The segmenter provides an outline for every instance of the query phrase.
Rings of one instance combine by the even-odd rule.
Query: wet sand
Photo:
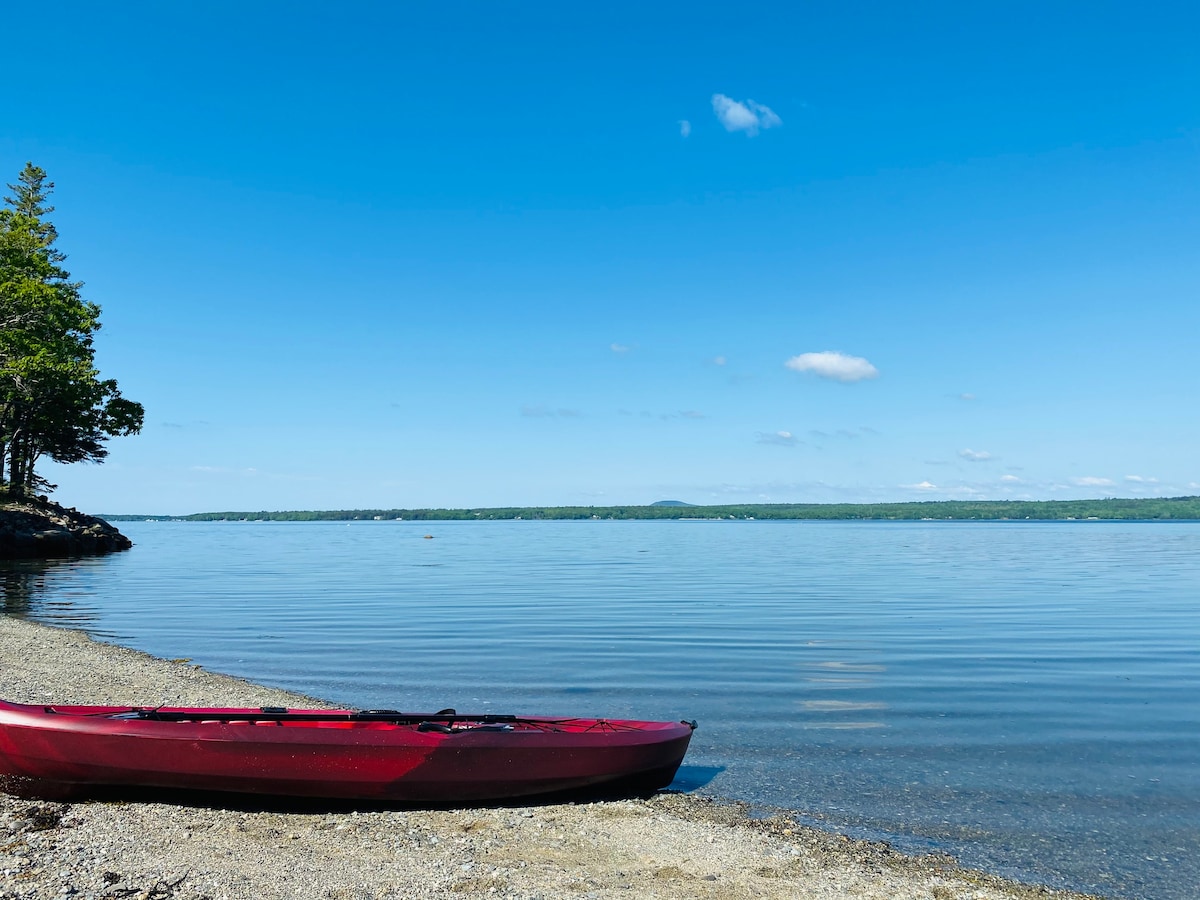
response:
[[[742,805],[665,792],[648,799],[441,809],[296,808],[285,804],[179,802],[177,798],[131,796],[67,803],[0,794],[0,898],[154,898],[254,900],[261,898],[521,898],[715,898],[933,900],[1082,900],[1086,895],[1017,883],[959,867],[948,856],[906,856],[888,846],[797,825],[783,814],[773,818],[752,817]],[[185,660],[161,660],[136,651],[90,640],[86,635],[0,616],[0,697],[17,702],[213,706],[329,706],[320,701],[205,671]]]

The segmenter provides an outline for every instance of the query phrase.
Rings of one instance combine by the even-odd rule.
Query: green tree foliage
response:
[[[94,364],[93,337],[100,327],[100,307],[81,298],[81,286],[62,265],[66,257],[56,247],[57,231],[47,218],[54,209],[45,203],[53,187],[43,170],[28,162],[0,212],[0,481],[6,481],[9,493],[19,496],[54,487],[35,474],[35,464],[43,457],[63,463],[103,460],[108,453],[104,443],[111,437],[137,433],[142,428],[143,406],[122,397],[115,380],[101,378]]]

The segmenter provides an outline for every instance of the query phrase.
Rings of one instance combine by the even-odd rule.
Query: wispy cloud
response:
[[[992,459],[991,453],[984,451],[977,451],[967,448],[959,451],[958,455],[963,459],[974,462],[987,461]]]
[[[549,408],[543,405],[523,405],[520,409],[520,413],[523,417],[538,418],[576,418],[581,416],[581,413],[577,410],[562,408],[555,409]]]
[[[1102,477],[1085,476],[1070,479],[1072,483],[1077,486],[1090,487],[1111,487],[1115,483],[1110,479]]]
[[[974,401],[977,397],[971,393],[960,393],[958,396],[959,399],[965,401]]]
[[[795,371],[811,373],[818,376],[847,383],[876,378],[880,372],[865,358],[847,355],[837,351],[808,352],[794,357],[785,362],[786,367]]]
[[[1022,483],[1022,479],[1013,475],[1008,474],[1001,476],[1000,481],[1005,484],[1018,484]]]
[[[717,366],[726,366],[727,361],[726,357],[722,356],[717,356],[712,359],[712,363]]]
[[[842,428],[838,429],[834,432],[830,432],[814,429],[809,431],[810,436],[819,439],[833,439],[837,438],[854,440],[866,436],[878,435],[880,433],[869,427],[864,426],[857,429]]]
[[[687,120],[680,120],[678,122],[680,134],[683,138],[687,138],[690,134],[692,129],[691,123]]]
[[[796,446],[798,442],[797,438],[793,433],[786,431],[777,431],[772,433],[758,432],[756,438],[756,443],[784,446]]]
[[[751,100],[740,102],[720,93],[712,95],[712,104],[714,112],[725,129],[730,132],[743,131],[750,137],[757,135],[759,131],[782,125],[782,119],[768,107]]]
[[[637,416],[644,419],[657,419],[661,421],[667,421],[680,419],[697,420],[708,419],[707,414],[696,410],[684,410],[673,412],[655,412],[644,409],[636,413],[628,409],[619,409],[618,414],[622,416]]]
[[[926,480],[916,484],[904,485],[900,485],[902,488],[924,492],[937,491],[938,486]]]
[[[632,347],[613,342],[615,343],[610,344],[610,349],[613,353],[620,354],[626,354],[632,351]]]
[[[1125,482],[1136,484],[1158,484],[1158,478],[1149,477],[1145,477],[1138,475],[1128,475],[1123,478]]]

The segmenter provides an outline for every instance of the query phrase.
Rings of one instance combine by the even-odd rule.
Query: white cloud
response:
[[[632,348],[618,343],[612,343],[610,346],[611,351],[618,354],[625,354],[630,352]]]
[[[686,139],[690,135],[692,128],[691,123],[687,120],[679,120],[678,125],[679,123],[680,135]]]
[[[828,378],[844,382],[853,382],[878,377],[878,370],[865,358],[846,355],[835,351],[824,351],[800,354],[786,361],[785,366],[790,369],[801,372],[810,372],[824,378]]]
[[[958,398],[964,401],[974,401],[977,397],[971,393],[960,393]]]
[[[1086,476],[1088,477],[1071,478],[1072,483],[1077,486],[1094,487],[1109,487],[1114,485],[1113,481],[1109,478]]]
[[[743,131],[750,137],[757,135],[760,129],[766,129],[782,125],[782,119],[769,108],[752,100],[748,100],[743,103],[721,94],[713,94],[712,99],[713,110],[718,119],[728,132]]]
[[[900,485],[903,488],[920,491],[935,491],[939,488],[934,484],[926,480],[916,484],[906,485]]]
[[[714,365],[721,366],[725,366],[727,361],[725,356],[716,356],[712,361]]]
[[[1022,481],[1019,477],[1012,475],[1003,475],[1000,479],[1001,482],[1007,484],[1015,484],[1022,483]]]
[[[967,448],[959,451],[958,455],[962,458],[972,462],[990,460],[992,457],[990,453],[986,451],[977,451]]]
[[[1128,475],[1124,477],[1125,482],[1140,484],[1158,484],[1158,478],[1149,477],[1145,477],[1137,475]]]
[[[784,446],[794,446],[797,442],[796,436],[790,432],[786,431],[778,431],[771,433],[758,432],[756,440],[758,443],[779,445]]]
[[[757,114],[759,118],[760,126],[765,129],[782,125],[782,119],[773,111],[765,105],[758,104],[752,100],[747,100],[746,104],[751,110]]]

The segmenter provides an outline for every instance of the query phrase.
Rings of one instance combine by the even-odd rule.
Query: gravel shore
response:
[[[750,818],[744,807],[664,792],[652,798],[587,803],[481,807],[449,810],[306,809],[248,801],[232,807],[164,802],[162,797],[61,803],[0,794],[0,898],[115,898],[239,900],[495,897],[526,900],[560,898],[777,898],[783,900],[874,898],[881,900],[1083,900],[1085,895],[1014,883],[956,866],[948,856],[904,856],[882,843],[859,841],[794,824],[787,817]],[[0,697],[19,702],[216,706],[321,706],[321,702],[205,671],[184,661],[165,661],[120,647],[94,642],[84,635],[0,616]]]

